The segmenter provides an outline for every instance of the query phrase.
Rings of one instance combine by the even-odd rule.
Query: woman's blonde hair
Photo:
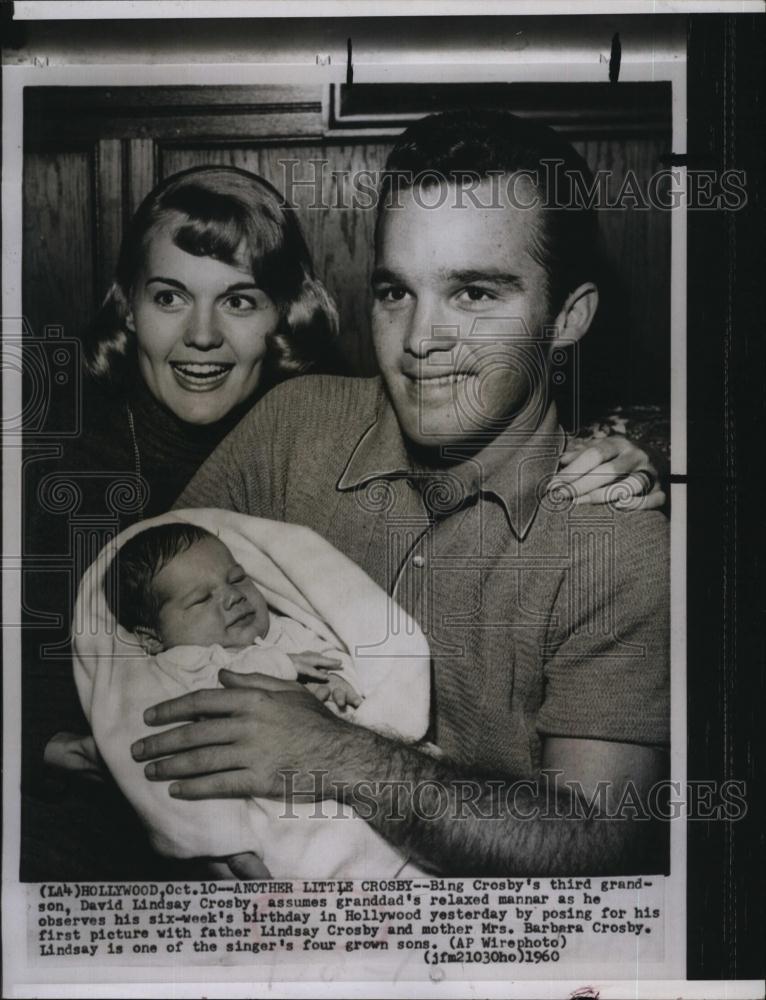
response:
[[[134,357],[136,338],[126,324],[133,285],[153,237],[161,230],[169,231],[176,246],[192,255],[210,257],[228,264],[240,264],[243,242],[253,277],[274,302],[281,317],[278,327],[269,338],[263,378],[267,385],[312,370],[332,370],[335,366],[335,340],[338,326],[336,305],[314,273],[312,261],[296,213],[273,186],[255,174],[235,167],[196,167],[170,176],[151,191],[138,208],[123,238],[114,281],[84,341],[84,355],[87,372],[101,382],[121,383]]]

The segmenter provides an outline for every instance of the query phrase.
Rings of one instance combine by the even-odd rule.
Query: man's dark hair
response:
[[[396,203],[394,193],[396,188],[433,185],[439,182],[465,184],[472,178],[498,177],[524,171],[536,176],[534,186],[542,212],[538,234],[529,249],[531,256],[547,271],[550,312],[557,313],[569,293],[585,281],[599,282],[601,268],[601,253],[597,218],[586,193],[593,191],[594,178],[587,164],[571,145],[550,127],[524,119],[502,109],[464,109],[431,115],[410,126],[399,138],[388,157],[378,203],[378,227],[386,207]]]
[[[212,536],[210,532],[198,526],[182,522],[174,522],[148,528],[128,540],[117,553],[107,573],[105,587],[108,606],[121,626],[132,632],[138,628],[157,629],[159,607],[153,585],[154,578],[161,569],[175,557],[196,543]]]

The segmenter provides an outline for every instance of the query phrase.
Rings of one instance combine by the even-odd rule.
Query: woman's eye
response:
[[[256,300],[252,297],[240,295],[230,295],[225,300],[225,304],[227,308],[235,312],[248,312],[257,308]]]
[[[155,303],[165,308],[169,308],[181,304],[182,298],[178,292],[167,289],[163,289],[156,293],[154,299]]]

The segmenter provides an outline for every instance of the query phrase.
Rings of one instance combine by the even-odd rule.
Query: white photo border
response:
[[[375,995],[388,997],[455,996],[469,990],[488,997],[515,996],[533,997],[562,996],[584,984],[564,981],[474,982],[467,980],[395,983],[309,982],[259,985],[248,979],[254,971],[245,966],[226,967],[227,982],[221,982],[221,967],[168,967],[162,980],[149,968],[96,969],[97,976],[82,978],[83,968],[71,970],[59,967],[48,971],[26,962],[26,901],[19,875],[20,821],[19,803],[21,727],[21,628],[3,629],[4,677],[4,723],[3,934],[7,996],[155,996],[171,981],[174,996],[237,996],[366,996],[374,986]],[[143,86],[231,84],[234,72],[238,84],[344,83],[346,69],[336,66],[212,64],[153,65],[133,64],[48,67],[11,66],[3,68],[3,231],[2,272],[4,337],[21,335],[22,299],[21,259],[24,89],[38,86],[134,86],[139,79]],[[686,868],[685,823],[671,822],[671,869],[666,896],[665,953],[674,957],[672,980],[652,980],[653,966],[636,967],[637,980],[614,980],[619,970],[606,964],[587,971],[588,976],[598,975],[601,997],[705,996],[700,984],[684,983],[686,956]],[[686,784],[686,486],[673,482],[671,532],[671,780]],[[671,459],[673,476],[684,477],[686,472],[686,212],[683,206],[671,211]],[[371,64],[355,68],[355,83],[417,83],[434,82],[468,83],[561,81],[561,62],[520,63],[518,54],[512,63],[479,65]],[[3,622],[20,621],[21,440],[3,448]],[[685,52],[670,60],[622,62],[621,81],[669,81],[672,88],[672,152],[679,155],[686,151],[686,73]],[[21,411],[21,371],[3,365],[3,428],[10,426]],[[582,82],[604,82],[607,68],[592,59],[566,66],[567,80]],[[751,995],[744,984],[728,984],[730,997]],[[685,169],[681,167],[679,187],[685,188]]]

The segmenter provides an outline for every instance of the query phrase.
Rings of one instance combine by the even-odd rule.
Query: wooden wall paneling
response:
[[[265,144],[251,145],[240,138],[239,142],[231,141],[224,143],[200,145],[194,143],[176,144],[158,143],[159,171],[160,177],[164,179],[173,173],[192,167],[212,164],[237,167],[248,170],[261,176],[282,191],[285,174],[281,161],[291,159],[301,160],[318,156],[320,147],[306,144]]]
[[[102,139],[98,141],[95,174],[96,241],[97,248],[96,267],[96,294],[99,303],[103,298],[113,279],[122,236],[125,192],[123,181],[124,160],[122,140],[116,139]]]
[[[47,325],[61,326],[66,337],[77,336],[92,316],[94,297],[93,266],[94,262],[93,245],[94,223],[91,184],[93,157],[91,151],[83,150],[27,154],[24,162],[23,223],[23,307],[34,335],[42,336]]]
[[[374,257],[373,239],[376,207],[357,185],[362,171],[374,178],[375,188],[391,143],[341,144],[326,144],[315,151],[316,171],[322,178],[322,207],[316,207],[314,191],[308,187],[293,188],[292,197],[300,216],[318,272],[338,304],[343,349],[353,372],[363,375],[373,375],[377,369],[373,353],[370,328],[371,295],[370,280]],[[301,177],[300,172],[290,176]]]
[[[127,159],[127,166],[124,174],[127,185],[127,195],[124,201],[125,210],[129,218],[134,213],[143,199],[152,189],[158,181],[156,158],[156,145],[153,139],[136,138],[126,140],[124,151]],[[126,216],[125,222],[129,221]]]

